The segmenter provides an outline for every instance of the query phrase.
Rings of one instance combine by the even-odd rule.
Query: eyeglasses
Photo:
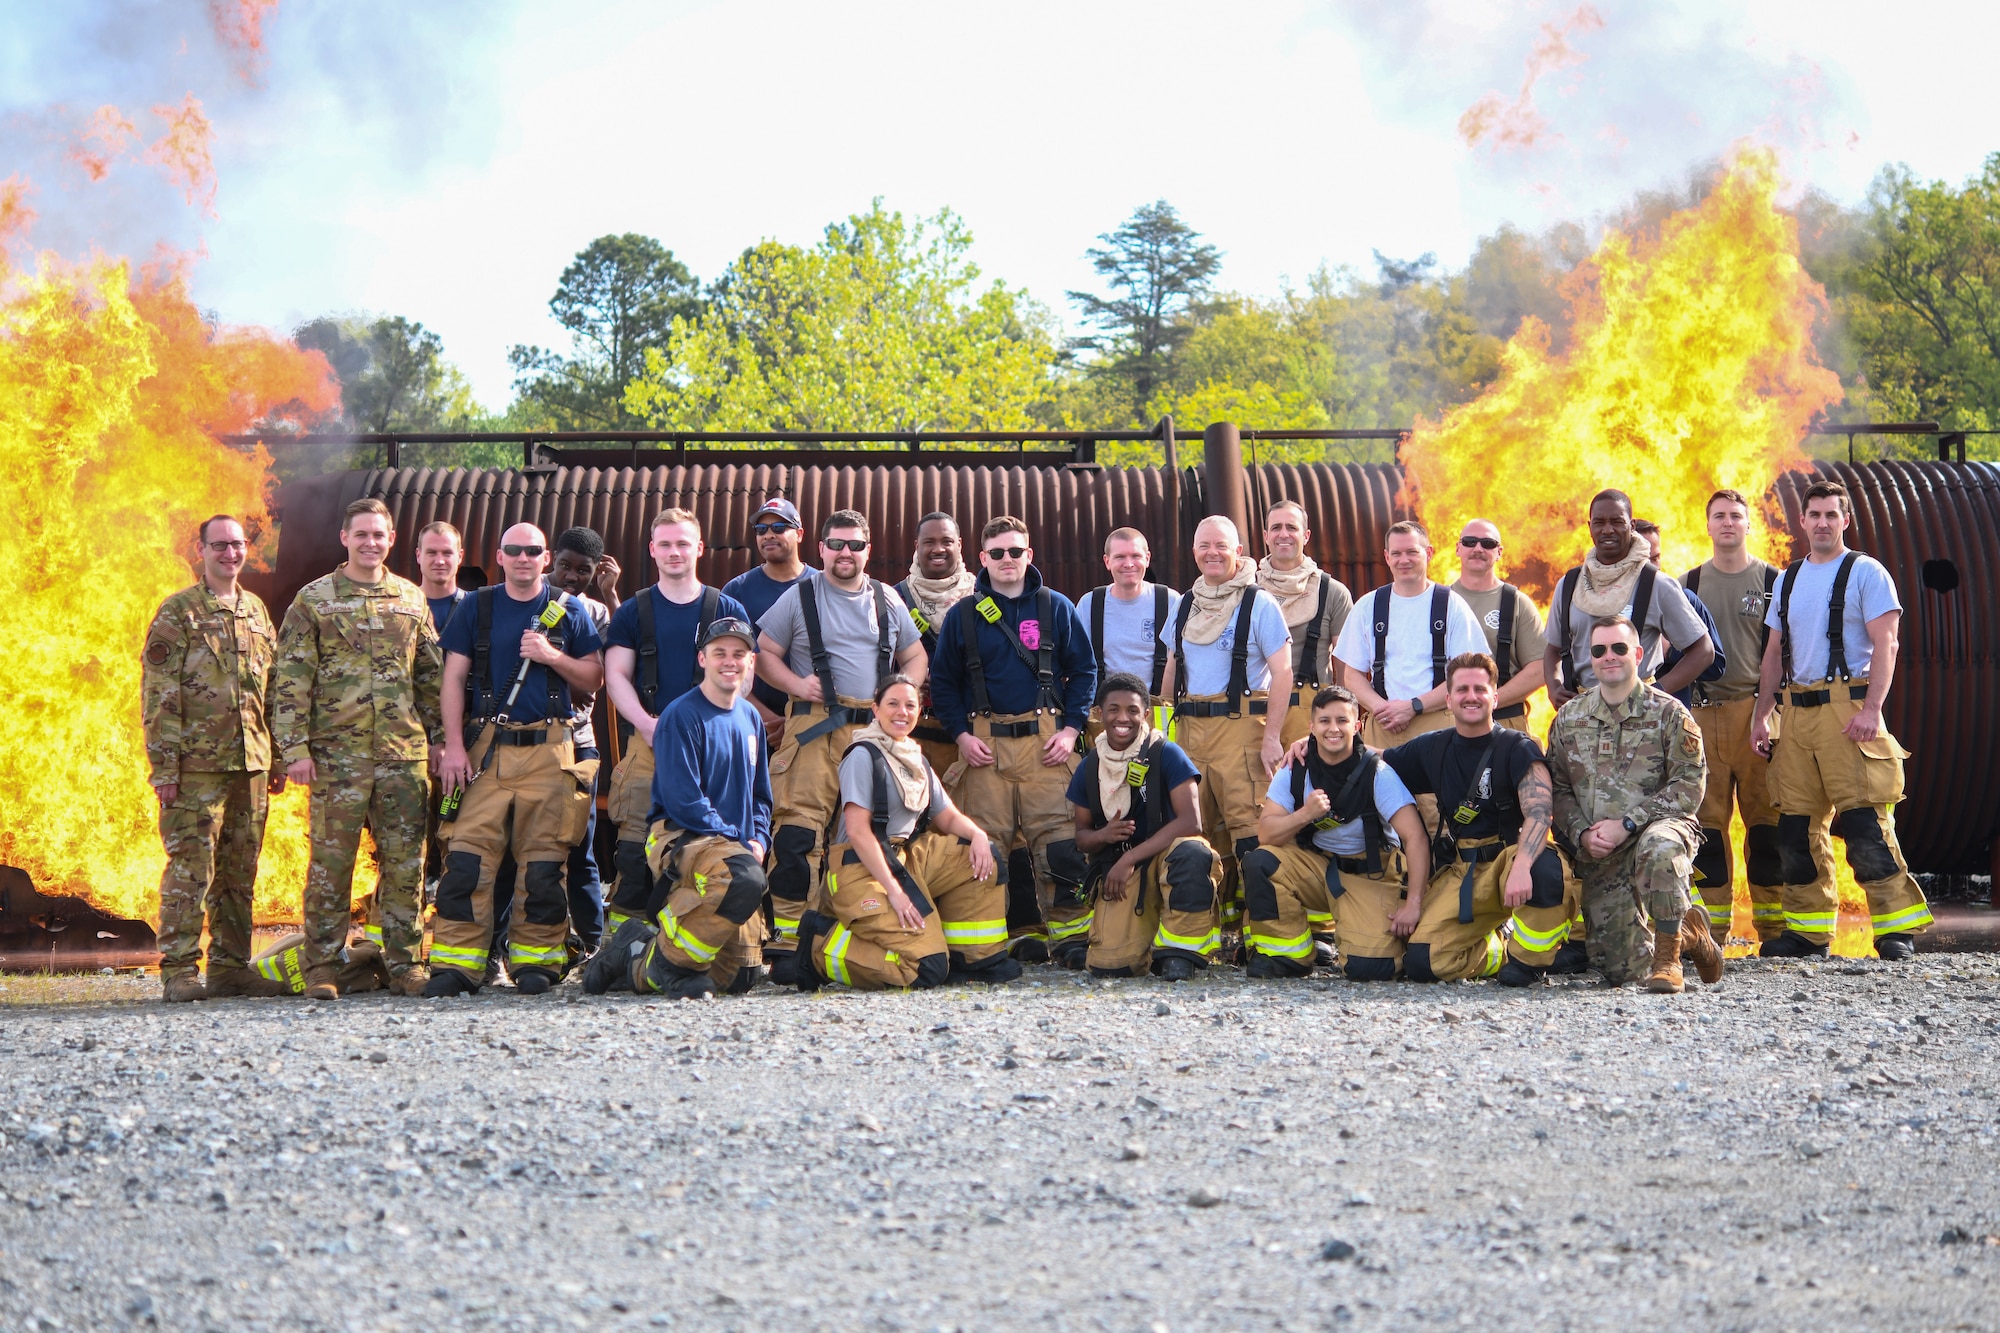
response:
[[[503,555],[510,557],[537,557],[542,555],[546,548],[537,544],[503,544],[500,549]]]
[[[1602,658],[1608,652],[1613,653],[1620,657],[1626,657],[1632,650],[1631,645],[1625,641],[1621,640],[1613,643],[1595,643],[1591,645],[1590,651],[1593,658]]]
[[[207,543],[208,549],[217,553],[223,553],[233,550],[242,551],[247,549],[247,542],[242,540],[233,541],[215,541]]]
[[[1019,546],[1008,546],[1010,547],[987,548],[984,554],[996,559],[1021,559],[1027,552],[1027,548]]]
[[[754,534],[760,536],[774,534],[782,534],[795,530],[796,525],[782,521],[762,522],[753,524],[752,530]]]
[[[845,539],[837,538],[823,539],[822,543],[827,549],[835,552],[848,551],[858,553],[865,552],[870,544],[867,539],[849,538]]]
[[[1496,551],[1502,543],[1497,539],[1466,535],[1459,538],[1459,546],[1467,548],[1477,547],[1489,551]]]

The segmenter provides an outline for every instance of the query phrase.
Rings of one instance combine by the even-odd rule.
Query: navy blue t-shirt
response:
[[[430,610],[435,630],[441,635],[449,623],[456,607],[473,594],[461,589],[455,589],[452,593],[436,598],[427,597],[426,600]]]
[[[515,600],[502,584],[491,588],[492,618],[488,674],[496,713],[504,704],[522,660],[519,651],[522,634],[535,625],[551,591],[545,581],[541,594],[526,602]],[[568,718],[573,710],[568,683],[558,674],[537,663],[531,667],[513,706],[507,713],[514,723]],[[565,607],[565,618],[549,635],[561,639],[565,655],[583,660],[604,647],[589,613],[575,597],[558,593]],[[441,635],[443,651],[473,658],[479,617],[474,593],[451,618]],[[550,707],[550,690],[554,690],[554,709]],[[468,723],[474,714],[468,709]]]
[[[663,821],[696,835],[713,834],[768,848],[773,799],[768,768],[768,744],[761,717],[747,699],[739,696],[730,710],[718,708],[698,688],[682,695],[662,711],[652,737],[656,761],[649,822]]]
[[[702,596],[684,604],[672,602],[662,594],[655,583],[614,610],[606,635],[607,645],[638,652],[640,641],[639,597],[652,598],[655,638],[658,657],[659,708],[663,713],[667,705],[698,685],[701,675],[697,662],[696,636],[699,628]],[[750,618],[746,608],[736,599],[724,593],[719,599],[717,617]],[[634,662],[634,684],[637,688],[640,666]]]
[[[747,612],[752,626],[761,632],[761,618],[787,589],[811,573],[812,569],[802,566],[799,579],[780,581],[771,577],[761,564],[730,580],[721,590],[725,596],[735,598]],[[785,694],[759,676],[752,685],[755,697],[773,711],[783,713],[788,703]]]
[[[1167,817],[1172,819],[1171,793],[1188,782],[1200,780],[1200,773],[1185,751],[1174,742],[1168,741],[1160,748],[1157,773],[1147,775],[1148,783],[1164,778],[1169,795],[1166,805]],[[1095,764],[1080,764],[1071,779],[1066,795],[1071,804],[1089,810],[1097,807]],[[1131,840],[1135,845],[1150,837],[1156,830],[1150,826],[1141,791],[1135,791],[1128,815],[1135,823],[1135,831]]]

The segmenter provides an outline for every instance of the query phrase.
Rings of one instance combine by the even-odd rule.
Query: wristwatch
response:
[[[1626,832],[1631,835],[1635,835],[1639,830],[1639,826],[1628,816],[1622,819],[1622,824]]]
[[[1425,709],[1425,704],[1421,697],[1413,697],[1410,701],[1413,711],[1413,715],[1420,715],[1424,713]]]

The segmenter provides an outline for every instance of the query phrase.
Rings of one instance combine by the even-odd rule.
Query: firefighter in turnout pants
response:
[[[632,731],[611,778],[606,811],[617,827],[614,861],[616,876],[604,930],[607,938],[629,919],[653,920],[663,904],[647,863],[645,843],[650,825],[655,764],[651,741],[662,711],[703,679],[695,648],[717,618],[751,619],[741,602],[699,582],[696,564],[705,550],[697,517],[687,509],[669,508],[658,515],[651,526],[649,549],[658,570],[658,581],[618,607],[605,638],[605,688],[620,718]]]
[[[1067,796],[1074,813],[1075,837],[1052,844],[1049,855],[1061,907],[1082,906],[1088,914],[1087,949],[1067,940],[1056,960],[1100,977],[1157,976],[1183,981],[1205,966],[1217,940],[1215,909],[1218,857],[1200,837],[1199,775],[1185,752],[1151,725],[1151,694],[1146,681],[1126,672],[1106,676],[1097,705],[1103,728],[1070,780]]]
[[[1805,491],[1802,521],[1811,553],[1791,564],[1781,577],[1766,623],[1776,631],[1764,655],[1751,743],[1772,758],[1771,785],[1780,810],[1779,849],[1787,885],[1806,885],[1816,880],[1809,838],[1813,819],[1831,810],[1833,833],[1844,840],[1847,862],[1867,896],[1878,957],[1905,961],[1914,955],[1914,936],[1933,923],[1926,899],[1909,874],[1894,831],[1893,811],[1904,792],[1903,748],[1882,724],[1881,711],[1892,683],[1897,657],[1901,606],[1894,583],[1880,562],[1845,547],[1844,534],[1851,520],[1846,490],[1836,483],[1817,483]],[[1788,931],[1762,948],[1765,956],[1824,956],[1828,949],[1792,931],[1787,903]]]
[[[1311,731],[1315,697],[1322,686],[1337,684],[1340,676],[1331,655],[1354,604],[1350,589],[1303,554],[1312,536],[1302,504],[1286,499],[1270,507],[1263,536],[1267,554],[1259,563],[1256,584],[1276,600],[1291,635],[1293,651],[1293,680],[1280,740],[1289,747]]]
[[[615,988],[679,999],[701,999],[718,992],[741,993],[754,985],[761,971],[755,960],[764,925],[759,911],[768,886],[763,866],[773,807],[765,729],[758,709],[748,696],[754,670],[756,632],[745,619],[725,617],[710,623],[697,653],[703,679],[663,711],[653,738],[656,764],[647,851],[651,871],[666,898],[654,922],[628,918],[585,968],[584,988],[593,995]]]
[[[1346,978],[1356,981],[1394,980],[1409,937],[1420,920],[1429,868],[1429,841],[1412,796],[1396,773],[1359,742],[1359,702],[1342,686],[1320,689],[1312,701],[1312,731],[1294,758],[1272,778],[1259,824],[1261,845],[1244,860],[1248,977],[1272,978],[1309,976],[1319,958],[1316,938],[1332,927],[1338,940],[1338,961]]]
[[[340,537],[349,559],[332,573],[305,585],[288,609],[280,634],[271,690],[274,741],[290,781],[311,787],[312,849],[304,900],[306,996],[318,1000],[337,1000],[351,921],[353,872],[364,824],[373,836],[380,876],[370,909],[369,942],[382,946],[397,994],[420,994],[428,980],[418,956],[422,942],[419,904],[429,787],[424,770],[439,726],[441,661],[436,631],[420,587],[388,572],[384,563],[395,538],[390,516],[382,501],[364,498],[347,506]]]
[[[1171,657],[1160,630],[1174,620],[1181,596],[1167,586],[1147,581],[1151,552],[1146,536],[1135,528],[1119,527],[1107,535],[1102,559],[1113,581],[1088,592],[1079,604],[1079,613],[1086,623],[1100,682],[1115,673],[1131,674],[1148,683],[1154,709],[1173,692]],[[1086,748],[1095,741],[1102,723],[1095,716],[1083,735]],[[1153,726],[1165,727],[1165,712],[1155,711]]]
[[[1023,521],[1004,514],[989,521],[981,532],[981,570],[972,592],[949,613],[940,633],[931,694],[939,718],[959,749],[958,777],[945,783],[961,809],[1007,848],[1022,840],[1030,848],[1042,925],[1013,942],[1014,957],[1022,961],[1046,961],[1050,947],[1087,936],[1088,922],[1081,906],[1058,907],[1048,856],[1050,845],[1068,835],[1073,822],[1065,794],[1076,766],[1076,741],[1086,723],[1097,680],[1091,647],[1072,602],[1043,585]]]
[[[1413,981],[1448,981],[1495,976],[1504,986],[1529,986],[1539,981],[1567,936],[1578,905],[1578,886],[1562,855],[1548,840],[1552,817],[1549,773],[1539,745],[1526,734],[1493,727],[1491,717],[1498,667],[1482,652],[1461,655],[1446,665],[1447,702],[1455,727],[1433,732],[1385,752],[1383,757],[1413,794],[1434,794],[1443,824],[1419,922],[1405,950],[1404,975]]]
[[[449,802],[457,792],[459,807],[440,833],[447,847],[433,927],[429,997],[470,993],[484,983],[493,935],[493,887],[502,858],[510,849],[522,872],[522,907],[510,925],[507,965],[519,993],[544,994],[566,971],[569,916],[565,872],[569,854],[586,826],[597,760],[575,758],[570,690],[595,691],[603,686],[601,639],[581,602],[552,588],[544,576],[550,562],[545,536],[531,524],[517,524],[503,532],[496,558],[505,583],[483,588],[454,615],[445,635],[445,677],[442,702],[446,738],[440,778]]]
[[[1461,575],[1449,588],[1473,610],[1501,673],[1493,721],[1500,726],[1519,731],[1529,732],[1527,700],[1544,684],[1544,664],[1541,651],[1544,630],[1539,612],[1528,595],[1497,577],[1497,565],[1503,545],[1498,527],[1486,519],[1473,519],[1464,524],[1457,547]]]
[[[1563,706],[1552,725],[1547,751],[1556,835],[1569,850],[1581,884],[1589,960],[1614,987],[1640,980],[1655,993],[1681,993],[1683,949],[1693,958],[1704,984],[1718,983],[1724,970],[1720,947],[1710,934],[1706,910],[1691,898],[1692,861],[1700,836],[1696,818],[1708,777],[1700,735],[1688,710],[1670,695],[1646,686],[1638,677],[1639,634],[1630,619],[1603,617],[1592,628],[1589,643],[1598,683]]]
[[[954,976],[996,982],[1018,979],[1022,967],[1005,952],[1005,855],[982,830],[953,805],[912,733],[920,717],[921,691],[908,677],[897,675],[877,688],[872,723],[859,732],[840,761],[840,814],[823,886],[800,922],[797,985],[808,992],[831,980],[860,990],[936,987]]]
[[[161,604],[146,635],[142,669],[143,713],[150,778],[160,802],[160,829],[168,860],[161,880],[159,937],[165,999],[173,1002],[241,995],[288,994],[250,968],[252,896],[265,827],[272,736],[267,723],[267,692],[277,636],[262,601],[236,583],[248,551],[243,526],[227,516],[215,516],[198,529],[199,579]],[[206,988],[198,970],[204,911],[209,929],[209,966]],[[283,790],[284,776],[269,779],[269,790]]]
[[[893,589],[906,606],[921,635],[920,640],[929,661],[936,661],[938,632],[950,610],[973,591],[977,577],[962,564],[962,538],[954,517],[935,510],[921,518],[909,574]],[[923,711],[912,734],[933,767],[940,772],[947,771],[958,758],[957,747],[938,719],[926,692],[923,701]]]
[[[839,764],[855,734],[872,719],[872,697],[881,683],[900,670],[922,686],[928,663],[917,626],[900,598],[865,572],[870,538],[868,519],[853,510],[838,510],[822,521],[820,541],[821,567],[785,591],[760,620],[757,675],[790,696],[784,740],[771,759],[770,778],[775,801],[773,861],[769,879],[772,938],[765,951],[773,985],[794,985],[797,923],[822,872],[824,837],[839,810]]]
[[[1202,774],[1200,788],[1203,834],[1223,860],[1218,916],[1221,930],[1239,930],[1243,919],[1239,863],[1256,846],[1258,815],[1270,777],[1282,761],[1284,712],[1270,712],[1270,700],[1290,698],[1292,665],[1290,633],[1276,599],[1256,586],[1257,564],[1243,555],[1240,535],[1229,518],[1210,515],[1194,531],[1193,555],[1201,576],[1183,598],[1173,624],[1165,631],[1174,650],[1175,714],[1179,743]],[[1173,942],[1186,951],[1211,953],[1215,945],[1187,938]]]

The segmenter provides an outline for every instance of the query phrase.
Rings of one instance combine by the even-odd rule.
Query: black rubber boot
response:
[[[1893,933],[1878,937],[1875,942],[1877,956],[1884,961],[1906,961],[1912,959],[1916,953],[1914,936],[1908,933]]]
[[[950,955],[947,981],[952,984],[974,983],[1003,984],[1019,979],[1023,974],[1022,963],[1006,953],[995,954],[970,965],[966,964],[962,954],[954,953]]]
[[[549,973],[540,969],[523,969],[515,972],[514,987],[517,993],[524,995],[544,995],[551,989],[552,981]]]
[[[1559,947],[1547,970],[1553,975],[1576,975],[1587,971],[1589,966],[1586,946],[1582,941],[1569,940]]]
[[[1296,979],[1311,975],[1312,965],[1285,958],[1272,956],[1253,949],[1249,953],[1243,969],[1247,979]]]
[[[763,956],[772,985],[779,987],[792,986],[797,984],[798,951],[789,950],[780,952],[766,952]],[[802,930],[800,944],[804,944]]]
[[[582,984],[586,994],[599,995],[612,991],[631,991],[632,961],[643,952],[655,930],[649,923],[635,917],[622,922],[614,933],[603,941],[585,965]]]
[[[1830,952],[1827,944],[1814,944],[1795,932],[1788,930],[1778,936],[1762,944],[1758,956],[1766,958],[1826,958]]]
[[[447,969],[433,972],[422,992],[424,998],[446,998],[473,993],[476,988],[457,971]]]
[[[1046,941],[1037,937],[1024,937],[1014,942],[1010,952],[1012,957],[1024,964],[1041,964],[1049,961],[1049,949]]]
[[[1154,972],[1161,978],[1171,982],[1180,982],[1192,979],[1196,972],[1195,965],[1187,958],[1175,955],[1171,955],[1155,964]]]
[[[832,930],[838,922],[822,914],[809,910],[802,913],[796,931],[797,948],[791,956],[790,983],[780,982],[774,968],[771,973],[772,985],[792,984],[801,993],[814,993],[825,985],[825,981],[812,960],[818,939]]]
[[[1054,946],[1050,951],[1050,961],[1059,967],[1069,970],[1080,970],[1084,967],[1088,952],[1088,941],[1084,939],[1073,939]]]
[[[1510,958],[1500,968],[1495,978],[1501,985],[1513,988],[1524,988],[1540,984],[1549,968],[1540,968],[1528,966]]]

